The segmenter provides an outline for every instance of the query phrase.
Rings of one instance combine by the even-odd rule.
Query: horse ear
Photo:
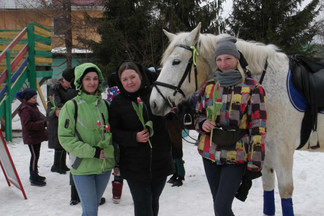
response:
[[[194,43],[195,44],[197,43],[200,35],[201,27],[201,22],[199,22],[196,28],[191,31],[190,33],[190,37]]]
[[[163,30],[164,34],[167,36],[170,42],[174,39],[176,35],[169,32],[164,29]]]

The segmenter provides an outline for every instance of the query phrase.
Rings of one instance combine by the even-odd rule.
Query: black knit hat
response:
[[[74,68],[69,68],[65,69],[62,73],[62,77],[67,81],[70,82],[74,80],[74,75],[75,77],[74,72]]]
[[[87,73],[92,72],[96,72],[98,75],[98,72],[96,68],[93,67],[87,68],[84,72],[80,79],[81,83],[83,79]]]
[[[37,93],[35,90],[28,88],[24,89],[23,91],[19,92],[17,92],[16,97],[20,99],[25,99],[23,100],[27,101],[34,96],[38,94]]]

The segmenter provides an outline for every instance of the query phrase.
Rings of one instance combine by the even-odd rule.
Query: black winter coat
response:
[[[27,102],[23,102],[20,108],[18,113],[21,121],[22,126],[23,142],[26,144],[39,144],[43,141],[45,141],[48,139],[46,129],[47,124],[46,120],[38,109],[37,104],[31,104]]]
[[[63,149],[58,139],[58,131],[57,133],[58,127],[58,118],[54,111],[53,115],[49,115],[50,111],[53,106],[51,102],[49,101],[48,101],[46,114],[47,116],[47,120],[49,121],[48,130],[48,147],[52,149],[61,150]],[[57,82],[50,88],[48,96],[52,96],[55,100],[55,102],[58,107],[58,108],[62,108],[65,103],[69,100],[73,98],[77,95],[77,91],[76,90],[71,88],[67,89],[67,90],[63,88],[59,82]]]
[[[149,104],[149,98],[151,89],[147,81],[142,82],[141,90],[135,94],[129,95],[123,88],[119,81],[118,86],[121,91],[119,95],[115,96],[111,104],[109,112],[109,118],[113,137],[113,141],[119,144],[120,152],[120,164],[119,164],[122,177],[126,179],[140,181],[149,181],[153,178],[155,179],[165,177],[173,173],[174,169],[173,165],[170,139],[165,118],[160,116],[156,116],[152,114]],[[143,113],[145,121],[152,120],[153,122],[154,135],[150,139],[152,145],[152,149],[150,148],[149,143],[138,143],[136,140],[136,133],[143,130],[143,127],[132,105],[132,101],[136,102],[137,95],[138,97],[139,95],[144,103],[144,108]]]

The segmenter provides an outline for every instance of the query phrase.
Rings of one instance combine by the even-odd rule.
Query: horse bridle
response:
[[[195,46],[191,46],[183,45],[180,44],[175,47],[180,47],[190,51],[192,52],[192,55],[188,62],[187,66],[183,75],[177,86],[172,85],[170,84],[157,81],[154,82],[153,85],[166,103],[171,109],[175,107],[175,106],[174,102],[164,96],[158,87],[159,86],[165,87],[174,90],[173,96],[174,96],[178,93],[180,93],[185,99],[186,97],[184,93],[181,88],[181,87],[187,76],[188,76],[189,80],[189,84],[190,82],[190,77],[192,69],[192,65],[194,67],[195,81],[195,85],[196,91],[198,87],[197,78],[197,64],[196,59],[199,54]]]

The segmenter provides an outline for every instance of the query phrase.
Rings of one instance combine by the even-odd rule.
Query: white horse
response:
[[[288,56],[278,50],[276,46],[253,42],[249,42],[239,39],[236,44],[248,63],[248,68],[255,80],[259,81],[263,70],[266,68],[266,73],[262,84],[266,91],[267,103],[266,102],[268,116],[267,123],[266,152],[262,178],[264,193],[264,215],[275,215],[274,198],[274,188],[275,182],[274,173],[276,173],[281,200],[283,216],[293,216],[292,196],[294,187],[293,184],[293,157],[295,149],[299,146],[300,138],[301,123],[304,113],[296,110],[290,101],[286,88],[286,84],[289,65],[289,61]],[[185,32],[174,34],[164,31],[170,43],[163,55],[162,62],[162,69],[157,81],[158,88],[154,88],[151,94],[150,103],[153,112],[157,115],[165,115],[170,112],[170,107],[178,104],[185,99],[189,98],[198,89],[200,89],[205,82],[217,68],[214,59],[214,53],[217,41],[222,38],[228,36],[224,34],[220,35],[204,34],[200,33],[200,23],[195,29],[190,32]],[[324,143],[324,115],[318,115],[318,135],[320,143]],[[190,62],[192,57],[196,64],[197,76],[195,76],[194,66]],[[316,151],[324,151],[323,145]],[[306,144],[302,149],[304,150],[308,149]],[[316,143],[310,142],[312,147]],[[195,52],[197,50],[199,54]]]

